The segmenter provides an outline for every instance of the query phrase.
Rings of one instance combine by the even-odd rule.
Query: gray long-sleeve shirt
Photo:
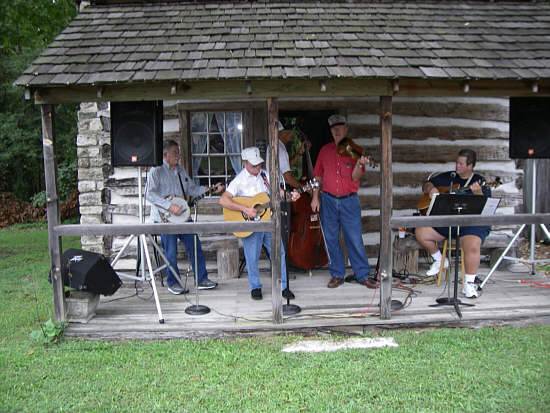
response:
[[[205,188],[195,184],[184,169],[177,165],[175,169],[171,169],[164,160],[163,165],[152,168],[148,175],[146,190],[146,198],[151,204],[151,212],[150,217],[153,222],[161,222],[159,211],[159,207],[166,211],[172,203],[166,198],[171,195],[176,196],[198,197],[205,192]],[[185,194],[182,193],[180,182],[178,178],[179,173]]]

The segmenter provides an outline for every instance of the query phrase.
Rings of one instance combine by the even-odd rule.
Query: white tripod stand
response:
[[[184,285],[176,272],[169,263],[163,251],[150,234],[143,234],[137,235],[133,234],[128,237],[123,246],[114,259],[111,264],[113,268],[134,239],[137,238],[141,256],[146,258],[141,260],[141,271],[139,275],[132,275],[121,273],[117,273],[119,277],[135,281],[150,282],[152,287],[160,324],[164,324],[164,320],[160,304],[154,277],[156,273],[168,268],[181,286],[184,287]],[[138,167],[138,196],[139,202],[138,211],[140,223],[144,223],[144,216],[142,199],[142,172],[141,167]],[[149,241],[162,259],[164,264],[153,271],[148,245]],[[147,265],[147,272],[145,266],[145,261]]]
[[[530,224],[531,228],[530,247],[530,254],[529,259],[524,259],[508,256],[506,254],[523,231],[527,224],[522,224],[518,231],[517,231],[508,245],[481,284],[479,288],[482,289],[491,276],[496,270],[503,259],[510,260],[527,264],[531,266],[531,275],[535,275],[535,268],[536,264],[550,262],[550,259],[543,259],[535,260],[535,232],[536,224]],[[528,161],[532,162],[532,183],[531,206],[531,214],[535,214],[536,208],[535,209],[536,193],[536,159],[529,159]],[[550,240],[550,233],[544,224],[541,223],[540,225],[546,237]]]

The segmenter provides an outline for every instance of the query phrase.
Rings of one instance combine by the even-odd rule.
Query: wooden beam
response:
[[[260,232],[271,231],[273,226],[272,221],[261,221],[257,222],[193,222],[181,224],[93,224],[85,225],[81,224],[65,225],[56,225],[54,229],[56,236],[63,236],[100,235],[113,236],[118,236],[146,234],[177,234],[196,233],[200,234],[217,233],[250,232]]]
[[[50,260],[50,271],[52,282],[55,319],[60,322],[66,321],[66,304],[64,294],[64,289],[61,271],[61,239],[54,229],[58,225],[60,220],[59,211],[59,204],[56,181],[57,168],[54,148],[55,144],[54,131],[54,111],[51,105],[41,105],[43,151],[45,178],[48,231],[48,240]]]
[[[180,127],[179,134],[179,144],[181,152],[181,156],[182,166],[187,172],[191,171],[192,160],[191,153],[191,118],[190,120],[191,115],[188,110],[183,109],[179,103],[177,107],[178,118]]]
[[[171,94],[172,82],[140,82],[102,85],[102,94],[100,99],[97,95],[97,86],[60,86],[35,89],[34,93],[35,103],[61,103],[87,101],[130,101],[147,99],[152,100],[189,100],[228,99],[255,100],[259,98],[267,99],[271,97],[320,96],[327,98],[334,96],[360,96],[358,90],[359,84],[364,84],[366,80],[346,79],[334,79],[327,82],[327,92],[320,92],[319,81],[310,79],[278,79],[276,80],[256,80],[249,83],[244,80],[201,80],[185,82],[178,82],[178,86],[175,94]],[[368,91],[370,96],[386,94],[391,90],[391,82],[384,80],[368,80],[368,87],[362,89]]]
[[[284,98],[321,98],[329,100],[333,97],[364,97],[365,93],[369,96],[385,96],[394,94],[393,86],[396,79],[347,78],[349,79],[277,79],[250,80],[251,93],[247,93],[247,84],[245,80],[194,80],[177,82],[176,93],[172,94],[174,81],[101,84],[101,97],[97,95],[98,85],[74,86],[57,85],[50,87],[39,87],[28,86],[33,91],[36,104],[93,101],[127,101],[148,99],[194,101],[234,100],[255,101],[271,97]],[[399,78],[399,96],[464,96],[463,80]],[[490,97],[533,96],[532,81],[522,80],[490,80],[469,80],[470,89],[468,96]],[[550,80],[541,79],[537,81],[538,89],[537,96],[550,96]],[[319,80],[324,80],[327,89],[323,92],[319,86]]]
[[[540,224],[550,224],[550,213],[538,213],[536,214],[493,215],[492,216],[472,215],[467,215],[457,216],[453,215],[431,216],[406,216],[392,217],[390,221],[391,228],[396,229],[400,227],[405,227],[409,228],[430,226],[434,227],[463,226],[494,225]]]
[[[381,319],[391,319],[392,273],[392,234],[390,224],[392,209],[393,187],[392,174],[392,96],[380,96],[381,154],[380,175],[381,179],[380,194],[381,201],[380,216],[381,221],[380,230],[380,310]]]
[[[278,121],[278,102],[276,98],[267,98],[268,125],[268,130],[270,153],[271,158],[269,159],[270,167],[269,173],[270,179],[272,208],[273,212],[272,219],[273,224],[272,231],[271,260],[272,280],[272,302],[273,322],[280,325],[283,321],[281,290],[281,284],[279,280],[281,277],[281,208],[280,204],[281,200],[279,192],[279,181],[280,177],[279,168],[279,145],[277,121]]]

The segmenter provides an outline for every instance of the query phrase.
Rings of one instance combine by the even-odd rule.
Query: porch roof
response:
[[[103,0],[83,9],[72,22],[26,70],[14,83],[31,89],[109,85],[128,86],[165,83],[222,80],[371,80],[385,81],[397,79],[426,82],[444,80],[458,81],[477,80],[526,82],[540,81],[545,88],[550,80],[550,2],[487,2],[475,1],[419,2],[360,1],[308,2],[246,2],[242,1],[206,2],[132,2],[125,4]]]

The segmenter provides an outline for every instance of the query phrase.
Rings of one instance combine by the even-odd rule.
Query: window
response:
[[[242,147],[242,114],[238,112],[191,112],[191,143],[192,171],[193,177],[197,183],[208,187],[220,182],[226,184],[242,169],[240,155]]]

